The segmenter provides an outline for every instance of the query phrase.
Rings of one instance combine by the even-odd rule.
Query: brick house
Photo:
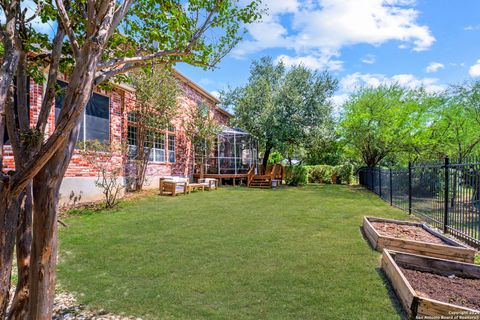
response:
[[[174,74],[180,83],[181,91],[178,103],[180,108],[179,115],[166,130],[162,130],[152,149],[147,174],[146,188],[153,188],[158,186],[158,177],[168,175],[191,176],[193,168],[193,154],[191,145],[186,136],[181,125],[188,109],[196,108],[198,104],[203,102],[209,106],[211,114],[221,125],[227,125],[232,115],[218,106],[219,100],[176,70]],[[109,141],[113,144],[128,142],[130,148],[134,146],[135,132],[135,123],[129,117],[129,112],[135,106],[135,89],[125,85],[115,85],[111,91],[95,90],[82,117],[82,121],[78,142],[94,139]],[[102,198],[102,190],[94,186],[98,173],[79,153],[75,152],[70,163],[61,187],[61,204],[76,201],[92,201]],[[44,88],[31,80],[29,84],[29,110],[31,123],[36,123],[43,98]],[[46,132],[51,135],[55,127],[55,119],[60,110],[61,98],[57,98],[49,117]],[[4,147],[4,171],[14,170],[13,154],[7,140]],[[119,152],[112,155],[111,162],[116,166],[124,168],[128,162],[129,155]],[[60,87],[66,85],[66,78],[59,80]]]

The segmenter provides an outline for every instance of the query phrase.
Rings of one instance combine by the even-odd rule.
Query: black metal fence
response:
[[[430,224],[465,241],[473,246],[480,248],[480,158],[471,158],[460,161],[452,161],[445,157],[444,161],[437,161],[414,164],[409,164],[408,168],[396,169],[389,169],[376,167],[372,168],[363,168],[359,170],[359,183],[377,194],[392,205],[421,217]]]

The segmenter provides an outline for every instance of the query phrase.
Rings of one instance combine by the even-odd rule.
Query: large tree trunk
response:
[[[268,161],[271,151],[273,147],[270,143],[267,142],[265,147],[265,151],[262,162],[262,170],[261,174],[265,174],[268,163]]]
[[[29,314],[28,319],[46,320],[50,320],[52,316],[55,288],[55,274],[57,258],[57,212],[59,197],[59,190],[65,173],[73,153],[77,138],[79,129],[79,124],[70,135],[66,146],[60,148],[33,180],[33,196],[34,200],[33,213],[33,237],[29,278]]]
[[[7,307],[9,299],[9,294],[11,279],[12,264],[15,238],[15,230],[17,225],[18,213],[18,207],[16,201],[9,201],[11,198],[8,193],[8,188],[5,181],[0,183],[0,319],[6,318],[7,312]]]
[[[30,183],[21,195],[19,200],[20,208],[20,212],[16,237],[16,248],[17,266],[18,280],[15,293],[9,313],[9,319],[13,319],[17,320],[27,319],[28,310],[29,284],[29,272],[32,237],[32,186]]]
[[[86,105],[91,94],[97,62],[100,52],[90,51],[89,53],[81,52],[86,61],[77,61],[75,69],[72,73],[57,124],[62,123],[66,118],[75,121],[75,126],[66,139],[44,166],[40,170],[33,179],[33,233],[31,259],[29,278],[29,304],[28,319],[50,320],[52,316],[55,287],[55,276],[57,253],[57,211],[60,186],[74,150],[80,125],[80,116]],[[81,50],[90,50],[88,46]]]

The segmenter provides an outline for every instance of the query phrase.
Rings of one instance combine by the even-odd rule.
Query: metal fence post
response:
[[[392,179],[393,175],[392,173],[392,169],[390,167],[389,172],[389,181],[390,197],[390,204],[392,207],[393,203],[393,183]]]
[[[381,168],[379,165],[378,169],[378,173],[379,185],[379,195],[381,199],[382,196],[382,190],[381,175]]]
[[[447,226],[448,226],[449,204],[449,158],[445,156],[444,165],[444,172],[445,176],[444,178],[445,182],[444,191],[444,215],[443,230],[446,234],[448,230]]]
[[[412,164],[410,161],[408,164],[408,185],[409,183],[408,190],[408,211],[410,215],[412,212]]]

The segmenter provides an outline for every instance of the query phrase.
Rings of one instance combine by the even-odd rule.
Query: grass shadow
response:
[[[359,230],[364,240],[365,241],[369,244],[367,245],[373,250],[371,251],[376,251],[376,250],[371,243],[367,237],[364,231],[363,226],[359,226]]]
[[[375,270],[387,289],[387,290],[391,303],[392,306],[402,319],[407,320],[409,319],[408,315],[407,315],[402,306],[391,284],[391,283],[384,272],[380,267],[376,267]]]

